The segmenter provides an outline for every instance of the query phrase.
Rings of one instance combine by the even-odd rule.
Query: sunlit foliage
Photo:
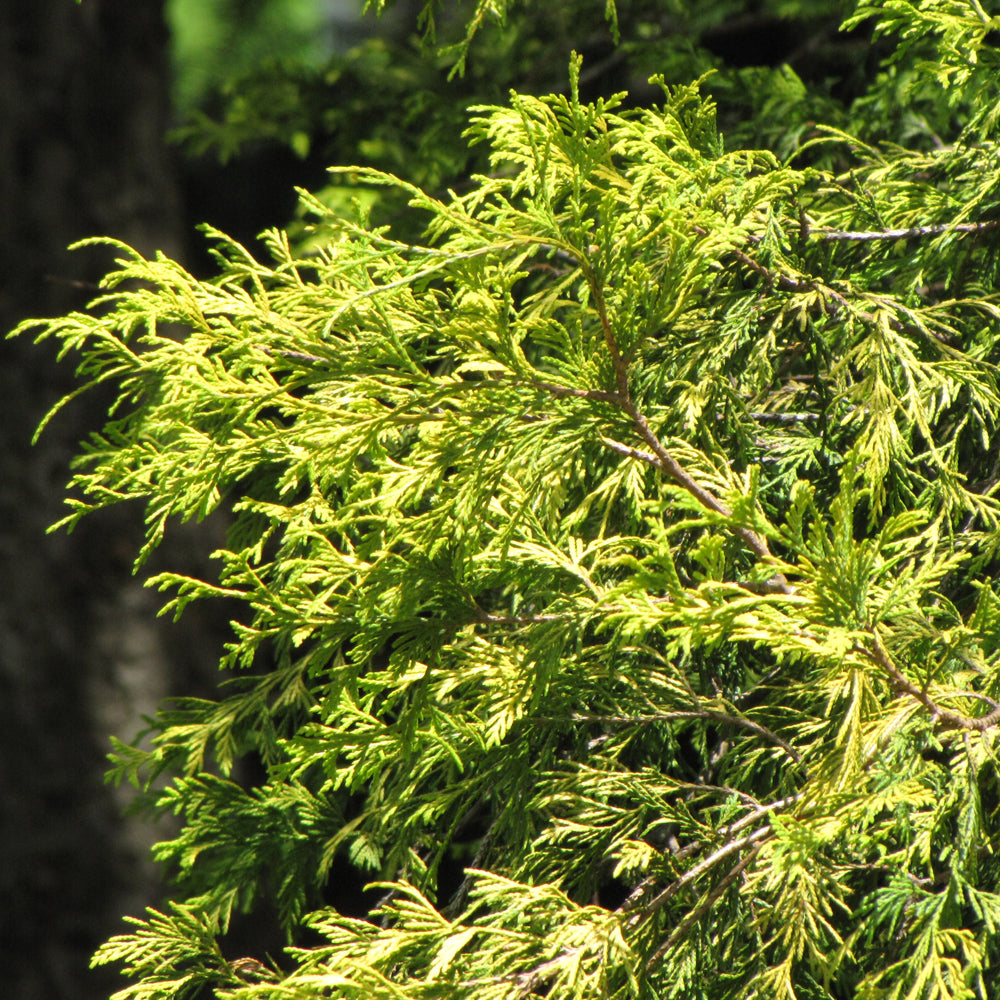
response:
[[[215,231],[217,274],[208,281],[115,243],[120,261],[88,312],[22,326],[79,357],[81,380],[116,388],[109,424],[80,453],[67,525],[97,508],[133,499],[146,507],[149,553],[174,519],[232,512],[216,580],[154,576],[175,615],[191,601],[224,596],[242,607],[221,664],[243,672],[222,699],[168,705],[157,718],[153,750],[117,744],[112,777],[141,785],[168,775],[157,804],[182,818],[179,834],[155,850],[177,876],[175,902],[104,945],[95,961],[121,961],[131,981],[119,997],[366,998],[870,998],[955,1000],[993,995],[1000,916],[996,748],[1000,709],[998,292],[997,20],[973,2],[866,5],[857,14],[900,43],[864,98],[837,122],[803,124],[790,151],[726,144],[704,82],[665,86],[651,106],[579,98],[580,61],[573,60],[567,93],[470,109],[467,136],[490,162],[461,192],[439,195],[372,168],[338,168],[337,184],[404,193],[418,242],[302,195],[318,235],[304,250],[273,230],[264,261]],[[230,915],[274,904],[289,937],[266,956],[239,958],[224,951]],[[323,892],[338,857],[369,873],[381,899],[364,920],[324,905]],[[878,111],[896,141],[919,115],[918,104],[936,92],[943,110],[909,145],[872,134]],[[232,780],[233,765],[247,755],[262,762],[267,778],[249,789]],[[795,75],[782,69],[759,114],[779,113]],[[445,892],[444,871],[459,864],[460,884]]]

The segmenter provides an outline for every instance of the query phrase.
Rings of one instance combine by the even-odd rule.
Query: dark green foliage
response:
[[[368,166],[334,170],[337,185],[406,196],[408,236],[302,196],[316,227],[296,250],[282,231],[268,233],[265,263],[215,232],[217,276],[201,282],[167,259],[145,260],[127,247],[90,312],[24,326],[81,354],[80,377],[118,387],[113,419],[79,457],[69,526],[93,508],[132,499],[146,504],[151,548],[174,518],[233,512],[216,582],[162,574],[149,582],[172,594],[165,611],[214,595],[243,604],[223,665],[245,672],[220,702],[186,702],[159,715],[153,751],[118,746],[112,776],[144,783],[170,774],[158,805],[183,815],[182,833],[156,850],[177,874],[177,903],[104,946],[96,961],[122,960],[133,982],[120,996],[167,1000],[209,985],[219,997],[512,998],[988,998],[998,955],[996,730],[1000,722],[1000,597],[997,592],[997,248],[1000,195],[991,18],[976,4],[929,0],[858,9],[899,49],[853,105],[817,88],[805,106],[833,111],[825,123],[789,112],[805,85],[788,67],[725,78],[718,94],[755,79],[754,114],[736,133],[776,139],[776,150],[724,141],[706,81],[666,86],[648,107],[579,97],[580,61],[571,62],[569,93],[470,109],[467,137],[488,163],[460,192],[439,196]],[[226,962],[218,945],[233,913],[275,903],[292,945],[268,964]],[[332,865],[344,857],[379,883],[383,899],[365,921],[322,905]],[[229,780],[235,762],[250,755],[267,775],[249,791]],[[455,860],[465,866],[457,891],[442,879]]]

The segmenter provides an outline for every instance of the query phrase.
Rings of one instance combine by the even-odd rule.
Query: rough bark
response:
[[[70,535],[44,533],[61,514],[69,458],[79,440],[99,424],[102,400],[96,397],[73,406],[31,447],[31,433],[51,403],[73,385],[71,366],[55,364],[53,353],[22,339],[0,343],[0,643],[0,702],[4,707],[0,749],[0,994],[24,1000],[94,1000],[117,986],[115,973],[87,971],[92,948],[120,927],[119,916],[155,901],[155,873],[147,860],[148,830],[120,819],[121,795],[102,783],[108,732],[129,738],[161,697],[180,686],[184,672],[205,670],[205,657],[190,627],[185,638],[152,623],[157,600],[130,578],[130,562],[141,523],[139,510],[100,519]],[[179,252],[181,212],[171,157],[163,142],[168,113],[168,78],[162,4],[156,0],[7,0],[0,28],[0,331],[26,317],[56,314],[83,305],[110,258],[102,251],[66,252],[67,243],[92,234],[115,234],[144,251]]]

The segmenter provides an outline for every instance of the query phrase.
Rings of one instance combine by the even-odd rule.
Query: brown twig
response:
[[[895,665],[873,627],[867,630],[872,638],[872,649],[860,646],[855,649],[884,670],[895,689],[910,696],[927,709],[933,719],[945,729],[961,729],[969,731],[982,732],[1000,723],[1000,704],[979,692],[966,692],[965,696],[984,701],[990,706],[991,710],[986,716],[968,716],[957,713],[941,706],[933,700],[926,690],[912,683]]]
[[[682,919],[655,953],[647,960],[646,971],[650,972],[657,966],[664,956],[684,934],[708,912],[715,903],[729,888],[736,879],[743,873],[759,852],[761,845],[757,843],[727,874],[699,905]]]
[[[742,837],[729,841],[703,860],[685,872],[659,893],[633,917],[633,921],[647,918],[658,910],[683,888],[698,879],[721,861],[744,848],[752,845],[772,834],[771,827],[765,825]]]
[[[650,447],[661,470],[694,497],[706,508],[727,519],[734,517],[732,511],[710,491],[701,486],[665,448],[651,429],[645,417],[630,399],[623,402],[622,408],[631,418],[640,436]],[[734,534],[741,539],[754,554],[765,561],[773,559],[767,542],[763,535],[744,525],[731,523],[727,527]],[[772,577],[773,587],[770,592],[792,594],[796,591],[779,572]]]
[[[649,972],[660,962],[665,954],[690,927],[703,917],[732,883],[749,865],[762,847],[762,841],[772,833],[770,826],[762,826],[743,837],[728,843],[678,878],[631,918],[630,922],[634,923],[647,918],[686,885],[694,881],[725,858],[749,845],[751,848],[694,910],[690,911],[673,930],[667,939],[647,961],[646,968]],[[752,813],[721,831],[731,836],[739,830],[755,822],[767,813],[793,804],[802,798],[801,793],[761,806]],[[631,894],[618,910],[624,913],[638,909],[640,901],[649,891],[653,879],[645,879]]]
[[[570,717],[573,721],[592,722],[621,725],[628,724],[640,724],[691,719],[708,719],[742,728],[754,733],[774,745],[780,748],[796,763],[801,763],[801,757],[795,749],[779,736],[766,727],[747,718],[705,708],[699,708],[692,710],[681,710],[637,716],[591,715],[575,713]]]
[[[803,793],[797,793],[768,803],[759,803],[755,806],[754,811],[727,826],[720,828],[719,832],[727,836],[731,836],[748,826],[756,822],[763,816],[774,811],[786,808],[800,801],[803,797]]]
[[[557,396],[593,399],[614,404],[630,419],[637,434],[651,448],[648,452],[605,437],[601,439],[606,445],[619,453],[654,466],[693,496],[702,506],[728,520],[732,520],[733,512],[710,491],[699,484],[663,445],[631,397],[629,378],[629,361],[621,352],[609,318],[601,284],[588,265],[586,271],[596,309],[615,375],[616,391],[582,390],[540,381],[526,383]],[[768,560],[772,558],[766,539],[756,531],[744,525],[731,523],[727,526],[759,558]],[[795,593],[784,577],[778,572],[765,586],[768,593]]]
[[[515,380],[513,384],[518,385],[529,385],[534,388],[543,390],[557,397],[569,397],[582,398],[619,405],[620,401],[620,396],[616,393],[593,389],[580,389],[542,381],[523,382]]]
[[[852,314],[866,324],[877,325],[878,317],[874,314],[862,309],[855,308],[846,296],[832,288],[810,279],[803,280],[781,272],[773,271],[740,249],[732,247],[731,252],[739,261],[762,277],[770,288],[801,294],[813,292],[820,294],[822,312],[831,317],[835,317],[840,309]],[[905,323],[893,315],[887,313],[885,320],[890,329],[898,333],[927,335],[948,347],[953,347],[952,337],[933,330],[924,330],[913,324]]]
[[[518,997],[525,997],[535,992],[541,986],[549,972],[554,969],[563,961],[580,953],[584,950],[582,946],[563,949],[559,954],[543,962],[529,971],[514,974],[506,978],[515,982],[520,986]]]
[[[618,375],[620,401],[619,406],[632,421],[639,436],[650,448],[658,466],[665,474],[692,495],[706,508],[728,519],[732,517],[732,511],[712,493],[699,484],[670,453],[651,429],[645,417],[632,400],[628,391],[626,364],[616,347],[612,356]],[[756,532],[746,526],[735,524],[729,526],[731,531],[739,537],[759,558],[770,559],[771,555],[766,540]],[[607,319],[601,318],[606,330],[611,331]],[[790,588],[786,592],[792,592]]]
[[[966,233],[979,233],[997,228],[1000,224],[1000,219],[985,222],[941,224],[900,229],[892,229],[869,231],[844,231],[829,229],[809,229],[810,235],[818,236],[824,241],[842,241],[871,242],[885,240],[907,239],[942,234],[949,232]]]
[[[769,412],[753,411],[748,414],[753,419],[762,423],[795,424],[816,421],[820,419],[820,415],[815,413],[801,412]]]
[[[657,456],[651,453],[637,449],[602,435],[601,440],[608,447],[622,455],[644,462],[658,468],[659,462]]]
[[[628,363],[621,353],[611,326],[603,294],[603,288],[594,275],[590,273],[590,287],[601,324],[605,342],[613,363],[620,406],[631,405],[631,398],[628,374]]]
[[[637,909],[644,897],[654,888],[656,880],[654,876],[648,876],[641,881],[632,891],[622,904],[617,908],[617,912],[625,914]]]
[[[505,814],[505,810],[501,809],[499,813],[493,817],[488,828],[481,838],[474,857],[470,863],[465,866],[463,880],[447,904],[441,911],[446,916],[456,915],[464,909],[468,898],[472,877],[471,872],[481,869],[488,853],[492,848],[496,833],[496,829]],[[460,821],[459,828],[464,824]],[[477,808],[482,803],[476,803]],[[470,809],[469,814],[474,810]]]

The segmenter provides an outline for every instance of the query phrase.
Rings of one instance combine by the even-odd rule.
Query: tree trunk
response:
[[[45,535],[45,528],[60,517],[69,459],[81,437],[99,425],[104,401],[96,394],[64,412],[32,448],[31,434],[50,404],[74,385],[71,365],[56,365],[53,352],[22,339],[0,343],[0,555],[5,575],[0,590],[0,703],[5,708],[0,746],[0,969],[0,994],[21,1000],[95,1000],[119,985],[113,970],[87,971],[95,945],[121,928],[120,915],[155,901],[155,874],[148,859],[148,832],[120,819],[121,802],[102,780],[109,731],[131,739],[146,713],[181,682],[184,671],[203,672],[218,643],[200,643],[190,628],[184,641],[153,622],[157,599],[132,580],[129,567],[141,529],[140,510],[96,518],[73,534]],[[106,250],[67,253],[72,240],[96,234],[116,235],[145,252],[179,253],[181,211],[172,159],[163,142],[169,112],[166,37],[161,0],[8,0],[0,21],[0,331],[26,317],[56,314],[83,305],[111,258]]]

